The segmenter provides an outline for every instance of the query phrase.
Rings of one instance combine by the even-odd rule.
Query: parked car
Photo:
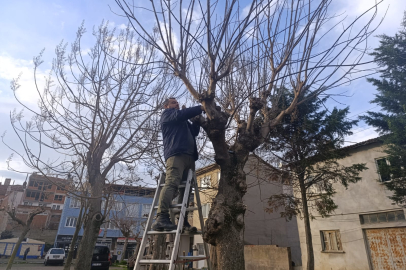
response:
[[[110,256],[110,251],[108,247],[106,246],[97,245],[94,247],[91,265],[91,270],[107,270],[109,269],[111,257]]]
[[[45,256],[44,261],[44,265],[46,266],[50,264],[58,264],[63,265],[65,256],[65,252],[64,249],[60,248],[51,248],[47,253]]]

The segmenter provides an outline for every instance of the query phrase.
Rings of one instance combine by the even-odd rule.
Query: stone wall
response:
[[[272,269],[273,270],[293,270],[292,265],[290,249],[289,247],[279,247],[275,245],[245,245],[244,247],[245,265],[245,269],[266,270]]]

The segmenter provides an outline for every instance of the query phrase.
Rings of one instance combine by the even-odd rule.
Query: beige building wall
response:
[[[369,262],[368,249],[364,234],[366,229],[375,228],[406,227],[406,221],[396,222],[378,223],[367,225],[362,225],[360,221],[360,215],[398,210],[402,210],[402,208],[396,205],[388,198],[391,194],[379,180],[375,160],[385,156],[380,143],[371,143],[373,144],[362,145],[352,150],[351,156],[340,161],[340,164],[347,166],[358,163],[366,163],[368,169],[359,175],[363,178],[358,183],[352,184],[346,189],[340,184],[336,184],[335,187],[337,192],[333,198],[338,207],[331,217],[325,218],[318,217],[318,213],[313,213],[316,217],[311,223],[315,262],[315,269],[342,270],[367,270],[372,269]],[[326,230],[339,230],[341,237],[342,251],[330,252],[323,251],[322,244],[321,232]],[[305,267],[307,261],[307,250],[305,242],[304,225],[302,219],[297,219],[299,230],[302,253],[302,262]]]
[[[297,266],[301,265],[301,254],[299,237],[296,219],[288,221],[281,217],[279,212],[270,213],[266,212],[268,198],[274,194],[280,194],[286,191],[286,187],[282,184],[281,180],[275,179],[271,166],[255,156],[250,157],[244,169],[246,173],[246,179],[248,188],[243,200],[247,208],[244,219],[245,223],[244,241],[246,245],[272,245],[282,247],[290,247],[291,259]],[[212,165],[196,171],[197,181],[203,209],[207,209],[206,215],[209,209],[205,205],[210,203],[217,193],[216,189],[220,177],[218,165]],[[200,226],[198,213],[194,210],[193,217],[193,223],[199,230]],[[195,245],[203,243],[201,235],[196,235],[194,238]],[[196,269],[206,266],[204,260],[195,264]],[[207,179],[210,179],[210,184],[206,183]],[[202,179],[204,184],[202,189]]]

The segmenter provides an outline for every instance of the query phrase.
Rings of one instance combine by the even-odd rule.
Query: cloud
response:
[[[373,127],[367,126],[362,126],[353,129],[353,135],[346,137],[346,138],[345,146],[364,141],[374,138],[378,137],[379,135],[374,129]]]
[[[18,82],[20,87],[17,91],[16,95],[22,102],[26,103],[35,104],[38,99],[38,95],[35,84],[34,77],[34,64],[32,60],[13,58],[12,56],[2,53],[4,54],[0,54],[0,79],[4,85],[6,81],[10,82],[14,79],[19,78]],[[49,71],[42,71],[40,68],[36,73],[39,90],[43,86],[45,81],[45,77],[49,75]],[[2,99],[13,96],[11,90],[6,93],[1,93]]]

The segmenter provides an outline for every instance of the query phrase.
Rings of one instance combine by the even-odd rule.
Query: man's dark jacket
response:
[[[202,113],[201,106],[197,106],[180,110],[173,109],[165,109],[161,116],[160,120],[163,138],[164,150],[164,156],[165,160],[172,156],[179,154],[184,154],[190,152],[190,149],[187,149],[187,141],[189,137],[188,132],[192,134],[194,145],[193,156],[197,161],[198,155],[197,148],[195,138],[198,134],[200,130],[200,126],[197,124],[189,124],[188,119],[192,118]]]

